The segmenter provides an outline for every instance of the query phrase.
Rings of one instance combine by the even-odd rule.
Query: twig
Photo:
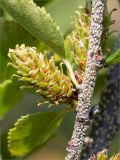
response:
[[[107,84],[106,88],[102,94],[100,104],[100,110],[101,110],[99,115],[95,117],[94,122],[92,125],[90,134],[88,135],[93,139],[93,143],[87,146],[86,145],[84,149],[82,152],[81,159],[84,160],[88,159],[89,156],[94,153],[95,154],[105,148],[108,149],[110,148],[111,143],[114,136],[118,133],[120,125],[119,115],[120,107],[120,101],[119,103],[120,97],[119,99],[120,91],[119,85],[120,81],[120,74],[119,76],[120,68],[120,64],[116,64],[115,66],[111,68],[107,79]]]
[[[76,110],[77,112],[75,122],[74,129],[71,140],[70,141],[68,144],[67,150],[68,152],[67,157],[66,155],[65,160],[78,160],[81,152],[85,136],[86,132],[87,128],[88,130],[90,120],[89,117],[91,101],[93,93],[96,80],[97,74],[98,71],[101,66],[101,63],[103,59],[103,57],[100,45],[101,42],[102,28],[103,13],[104,7],[104,0],[92,0],[92,5],[91,24],[90,30],[89,47],[89,51],[88,51],[86,67],[85,73],[85,77],[82,84],[81,85],[78,89],[78,105]]]
[[[86,160],[91,154],[95,154],[99,151],[105,148],[109,149],[113,138],[119,131],[120,127],[120,120],[119,116],[120,110],[120,86],[119,88],[120,80],[120,63],[113,65],[109,70],[106,81],[106,86],[101,96],[100,104],[100,113],[94,119],[94,121],[90,130],[89,136],[91,140],[91,137],[93,141],[94,142],[89,145],[84,145],[84,150],[82,151],[81,158],[82,160],[84,159]],[[120,35],[119,35],[116,46],[115,50],[120,48]]]

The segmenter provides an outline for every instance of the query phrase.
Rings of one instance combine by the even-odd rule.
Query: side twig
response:
[[[74,129],[71,140],[69,141],[67,149],[68,153],[66,157],[65,156],[65,160],[78,160],[81,152],[85,136],[86,132],[87,128],[88,130],[90,120],[89,117],[91,101],[93,93],[97,75],[98,70],[99,70],[102,65],[103,58],[102,51],[100,46],[101,42],[102,26],[103,15],[104,7],[104,0],[92,0],[92,5],[91,24],[90,30],[89,47],[89,51],[88,51],[86,67],[85,73],[85,77],[82,84],[81,85],[78,89],[78,105],[76,109],[77,112],[75,122]]]

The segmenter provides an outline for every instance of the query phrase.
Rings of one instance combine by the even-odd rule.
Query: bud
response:
[[[75,62],[79,68],[81,72],[83,72],[84,74],[86,63],[87,55],[89,44],[90,26],[90,20],[91,22],[90,14],[87,8],[79,7],[79,11],[77,11],[75,12],[75,16],[73,18],[73,22],[74,28],[72,32],[66,37],[66,44],[68,41],[71,46],[71,53],[75,54],[74,55],[74,58]],[[112,24],[114,24],[114,22],[111,18],[111,15],[114,10],[113,10],[109,13],[105,12],[104,14],[103,21],[103,31],[101,39],[101,45],[102,49],[105,54],[108,53],[109,49],[107,47],[107,42],[109,37],[113,31],[111,32],[109,29]]]
[[[81,70],[82,71],[86,70],[85,69],[86,60],[87,56],[88,48],[89,32],[90,28],[90,17],[86,12],[85,8],[81,7],[80,6],[80,11],[76,11],[75,14],[75,16],[73,18],[74,29],[71,34],[67,36],[66,41],[71,41],[72,48],[72,52],[74,52],[74,56],[75,62],[77,65]]]

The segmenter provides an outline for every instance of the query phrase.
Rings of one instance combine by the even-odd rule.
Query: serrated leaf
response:
[[[54,21],[50,16],[45,10],[44,8],[39,8],[41,7],[36,6],[33,0],[11,0],[1,0],[0,3],[0,5],[10,13],[20,24],[37,38],[40,40],[41,40],[52,48],[59,53],[64,57],[64,43],[63,36],[59,29],[56,25]]]
[[[9,150],[8,152],[7,139],[7,135],[8,137],[7,132],[6,132],[2,134],[1,135],[1,142],[0,151],[1,157],[5,160],[9,160],[7,159],[12,160],[14,159],[15,160],[15,159],[16,158],[11,156]]]
[[[115,64],[120,62],[120,49],[118,50],[113,54],[110,56],[106,58],[105,63],[107,65]]]
[[[4,81],[4,82],[0,84],[0,117],[2,117],[11,109],[19,102],[22,97],[22,91],[19,90],[19,86],[21,86],[16,82],[14,81],[13,83],[11,80],[8,80]]]
[[[17,121],[15,124],[14,128],[10,129],[8,135],[8,144],[11,155],[18,156],[23,156],[29,153],[34,149],[41,146],[50,139],[50,138],[53,134],[56,128],[61,124],[63,115],[61,112],[42,112],[40,113],[35,113],[23,116],[19,119]]]

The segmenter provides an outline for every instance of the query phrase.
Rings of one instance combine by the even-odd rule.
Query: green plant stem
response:
[[[69,72],[71,79],[73,83],[76,87],[80,85],[79,84],[76,79],[71,65],[72,64],[68,63],[70,62],[64,59],[63,60]]]

